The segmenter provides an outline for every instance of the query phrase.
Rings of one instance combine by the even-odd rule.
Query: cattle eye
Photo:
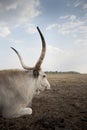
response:
[[[46,76],[47,75],[43,75],[44,79]]]
[[[38,70],[34,70],[33,73],[33,74],[36,79],[39,75],[39,71]]]

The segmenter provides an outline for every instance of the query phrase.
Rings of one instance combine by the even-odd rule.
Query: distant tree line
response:
[[[47,71],[44,73],[48,73],[57,74],[81,74],[79,72],[73,71]]]

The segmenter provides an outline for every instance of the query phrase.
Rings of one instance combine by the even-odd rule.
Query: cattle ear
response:
[[[33,70],[33,75],[36,79],[39,75],[39,70]]]

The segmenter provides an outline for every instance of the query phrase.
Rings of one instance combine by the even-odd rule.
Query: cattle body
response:
[[[17,54],[22,66],[25,69],[23,70],[16,69],[2,70],[0,72],[0,114],[2,114],[2,116],[6,118],[10,118],[19,117],[24,115],[28,115],[32,114],[32,108],[30,107],[32,102],[33,97],[38,93],[45,90],[46,89],[50,89],[50,85],[46,77],[46,74],[42,71],[41,66],[43,60],[45,55],[46,49],[46,44],[43,36],[39,28],[37,26],[37,29],[41,37],[42,43],[42,51],[39,59],[35,65],[34,67],[29,67],[25,65],[24,64],[20,55],[16,49],[12,48],[16,53]]]

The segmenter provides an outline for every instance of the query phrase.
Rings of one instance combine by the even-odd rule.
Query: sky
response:
[[[37,61],[40,55],[41,51],[41,41],[40,37],[36,28],[38,25],[45,38],[46,44],[47,46],[46,55],[42,65],[42,69],[45,71],[75,71],[83,73],[87,73],[87,0],[0,0],[0,70],[3,69],[22,68],[19,61],[17,56],[10,47],[14,47],[19,52],[23,59],[24,63],[30,67],[33,67]]]

